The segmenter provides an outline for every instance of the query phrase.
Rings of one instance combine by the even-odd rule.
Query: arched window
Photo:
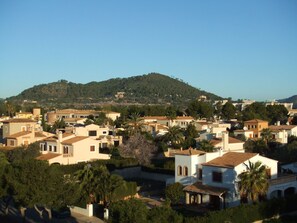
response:
[[[177,168],[177,174],[178,176],[182,175],[182,168],[183,167],[179,166]]]
[[[188,167],[184,166],[184,176],[188,176]]]

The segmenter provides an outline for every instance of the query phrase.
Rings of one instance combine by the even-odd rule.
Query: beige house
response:
[[[110,159],[110,155],[100,153],[99,148],[99,144],[97,140],[87,136],[77,136],[73,134],[58,132],[57,136],[48,138],[42,141],[40,145],[42,155],[36,158],[42,160],[47,160],[50,164],[54,163],[58,163],[64,165],[72,164],[102,159]]]
[[[254,120],[249,120],[244,122],[244,127],[248,130],[252,130],[254,134],[254,137],[257,138],[261,138],[261,134],[262,130],[268,128],[268,121],[266,121],[258,119],[252,119]]]
[[[87,136],[89,137],[97,140],[100,148],[104,148],[109,147],[118,146],[122,144],[122,136],[116,136],[116,133],[114,129],[110,127],[102,127],[98,125],[94,124],[89,124],[91,125],[84,126],[74,127],[70,129],[70,132],[75,134],[77,136]]]
[[[47,112],[46,117],[45,117],[47,121],[49,124],[53,124],[56,120],[73,118],[77,119],[82,118],[89,118],[87,117],[91,115],[94,116],[96,118],[98,118],[100,113],[105,113],[107,118],[111,118],[114,122],[120,115],[120,113],[114,112],[109,112],[90,110],[84,110],[68,109],[64,109],[62,110],[58,110]]]
[[[28,131],[32,131],[41,130],[39,125],[34,120],[30,119],[20,119],[14,118],[16,119],[12,119],[4,120],[3,123],[3,138],[5,138],[11,135],[19,132]]]
[[[6,136],[6,145],[9,146],[14,147],[24,145],[26,146],[37,141],[40,141],[54,134],[42,131],[41,132],[27,131],[22,131],[8,136],[7,138]]]
[[[244,142],[235,138],[231,137],[229,137],[228,132],[226,132],[226,131],[222,133],[222,137],[220,138],[215,138],[211,140],[210,141],[210,142],[214,147],[223,150],[221,151],[232,152],[244,152],[244,150],[243,146]]]
[[[187,127],[190,123],[194,121],[194,118],[190,116],[178,116],[175,118],[171,120],[171,119],[165,116],[147,116],[143,118],[143,120],[146,124],[147,122],[152,123],[156,123],[170,127],[177,126],[181,128],[187,128]]]
[[[254,132],[251,130],[237,129],[239,130],[234,130],[234,136],[236,137],[243,136],[246,138],[244,139],[249,139],[254,138]]]
[[[297,136],[297,126],[295,125],[270,125],[269,128],[272,132],[273,139],[277,142],[284,144],[288,143],[288,137],[291,136]]]

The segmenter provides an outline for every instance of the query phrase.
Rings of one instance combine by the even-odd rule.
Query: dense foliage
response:
[[[219,99],[220,97],[193,87],[179,79],[175,79],[158,73],[150,73],[150,74],[125,78],[117,78],[99,82],[92,82],[85,84],[78,84],[62,80],[57,82],[46,84],[37,85],[24,91],[16,97],[9,98],[15,100],[25,100],[23,99],[41,101],[45,102],[56,101],[69,103],[70,102],[96,102],[109,101],[113,100],[122,102],[139,103],[143,104],[148,103],[160,104],[161,103],[175,103],[179,104],[196,98],[201,95],[204,95],[211,99]],[[124,98],[118,100],[115,96],[119,92],[124,92]]]

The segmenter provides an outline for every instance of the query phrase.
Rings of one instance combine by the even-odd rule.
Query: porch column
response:
[[[187,191],[185,195],[187,196],[185,196],[186,198],[186,204],[190,204],[190,195]]]

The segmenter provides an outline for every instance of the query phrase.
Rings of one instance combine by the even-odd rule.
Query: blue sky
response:
[[[57,81],[63,79],[77,83],[87,83],[93,81],[101,81],[119,77],[127,77],[155,72],[181,79],[195,87],[225,97],[240,99],[268,100],[285,98],[297,94],[297,0],[211,0],[207,1],[193,0],[182,1],[172,0],[128,0],[122,1],[104,0],[0,0],[0,99],[19,94],[24,90],[35,85]]]

